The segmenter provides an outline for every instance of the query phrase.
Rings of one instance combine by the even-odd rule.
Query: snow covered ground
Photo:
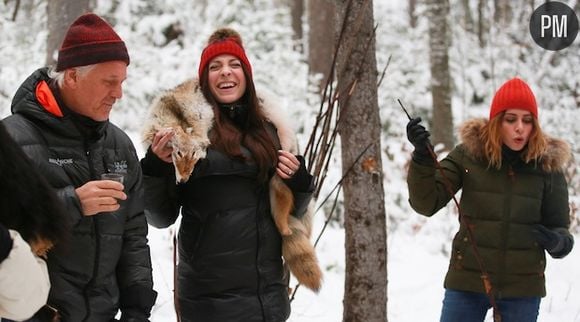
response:
[[[419,232],[415,235],[395,232],[389,234],[388,247],[388,320],[398,322],[435,322],[439,320],[439,314],[443,297],[443,281],[449,258],[440,250],[441,241],[434,241],[432,235]],[[324,285],[319,294],[315,294],[303,287],[299,288],[293,301],[290,322],[342,322],[342,304],[344,288],[344,230],[335,228],[326,230],[317,248],[319,259],[325,271]],[[580,252],[577,247],[566,258],[558,260],[549,259],[546,273],[548,294],[541,302],[539,322],[580,322],[580,282],[578,278],[578,267],[580,267]],[[149,234],[152,253],[155,288],[160,294],[153,310],[152,321],[158,322],[175,321],[172,298],[172,278],[173,280],[171,241],[169,229],[163,230],[151,228]],[[317,218],[317,232],[322,225],[324,218]],[[489,315],[485,322],[493,321]],[[437,216],[429,221],[438,221]]]

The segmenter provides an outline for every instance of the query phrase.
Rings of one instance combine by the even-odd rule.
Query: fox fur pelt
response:
[[[210,144],[208,133],[211,129],[214,117],[213,110],[204,97],[197,79],[191,79],[170,90],[163,93],[155,99],[150,107],[143,134],[143,139],[146,145],[150,145],[156,132],[164,128],[172,128],[175,134],[171,142],[173,150],[172,157],[178,182],[186,182],[189,178],[197,161],[205,157],[207,148]],[[315,291],[319,291],[322,280],[322,273],[313,247],[310,241],[312,227],[313,201],[309,206],[306,214],[300,219],[290,215],[293,205],[293,194],[278,175],[274,175],[270,181],[270,200],[273,218],[283,239],[282,246],[282,254],[290,270],[300,283]],[[276,105],[274,99],[265,92],[258,91],[258,96],[264,116],[276,127],[282,149],[297,155],[298,151],[295,135],[282,112]]]

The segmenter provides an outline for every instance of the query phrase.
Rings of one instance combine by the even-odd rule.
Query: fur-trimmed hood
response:
[[[572,156],[569,144],[560,139],[547,136],[547,148],[543,155],[537,160],[539,168],[547,172],[559,172],[563,171],[569,163]],[[484,126],[489,122],[484,117],[465,121],[459,128],[459,135],[466,152],[475,159],[482,160],[487,160],[484,153],[483,147],[483,143],[480,138],[480,135]]]
[[[213,113],[208,113],[208,111],[213,111],[203,95],[198,79],[190,79],[171,89],[164,92],[155,99],[150,107],[143,135],[145,143],[150,143],[153,134],[158,130],[158,126],[178,122],[175,124],[193,124],[200,125],[204,128],[197,130],[208,132],[213,122]],[[288,118],[278,103],[276,98],[269,91],[260,88],[256,90],[260,105],[265,116],[276,128],[282,149],[297,154],[298,150],[296,138],[295,134],[291,126],[288,122]],[[170,105],[171,113],[163,112],[159,112]],[[211,120],[207,121],[208,116]]]

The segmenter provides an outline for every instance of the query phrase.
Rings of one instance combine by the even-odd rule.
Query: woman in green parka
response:
[[[534,94],[524,81],[515,77],[502,85],[496,93],[491,106],[489,119],[474,119],[463,124],[460,130],[461,144],[451,151],[440,163],[444,176],[437,170],[428,150],[430,133],[420,124],[421,118],[412,119],[407,126],[407,137],[415,147],[408,175],[408,184],[410,203],[414,210],[425,216],[432,216],[452,199],[444,185],[448,184],[453,193],[462,190],[460,201],[461,213],[460,227],[453,240],[449,269],[444,282],[445,294],[440,321],[481,322],[494,301],[502,322],[524,321],[529,322],[536,321],[541,297],[545,296],[545,250],[554,258],[562,258],[570,252],[573,246],[573,238],[568,229],[570,221],[567,185],[563,172],[571,157],[570,146],[562,140],[550,137],[543,133],[538,122],[538,112]],[[479,259],[491,285],[491,294],[486,294]]]

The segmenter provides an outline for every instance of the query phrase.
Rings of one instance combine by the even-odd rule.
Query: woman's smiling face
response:
[[[227,54],[216,56],[211,60],[208,67],[208,78],[210,90],[218,103],[232,103],[238,101],[244,94],[246,90],[246,80],[241,61],[235,56]]]

